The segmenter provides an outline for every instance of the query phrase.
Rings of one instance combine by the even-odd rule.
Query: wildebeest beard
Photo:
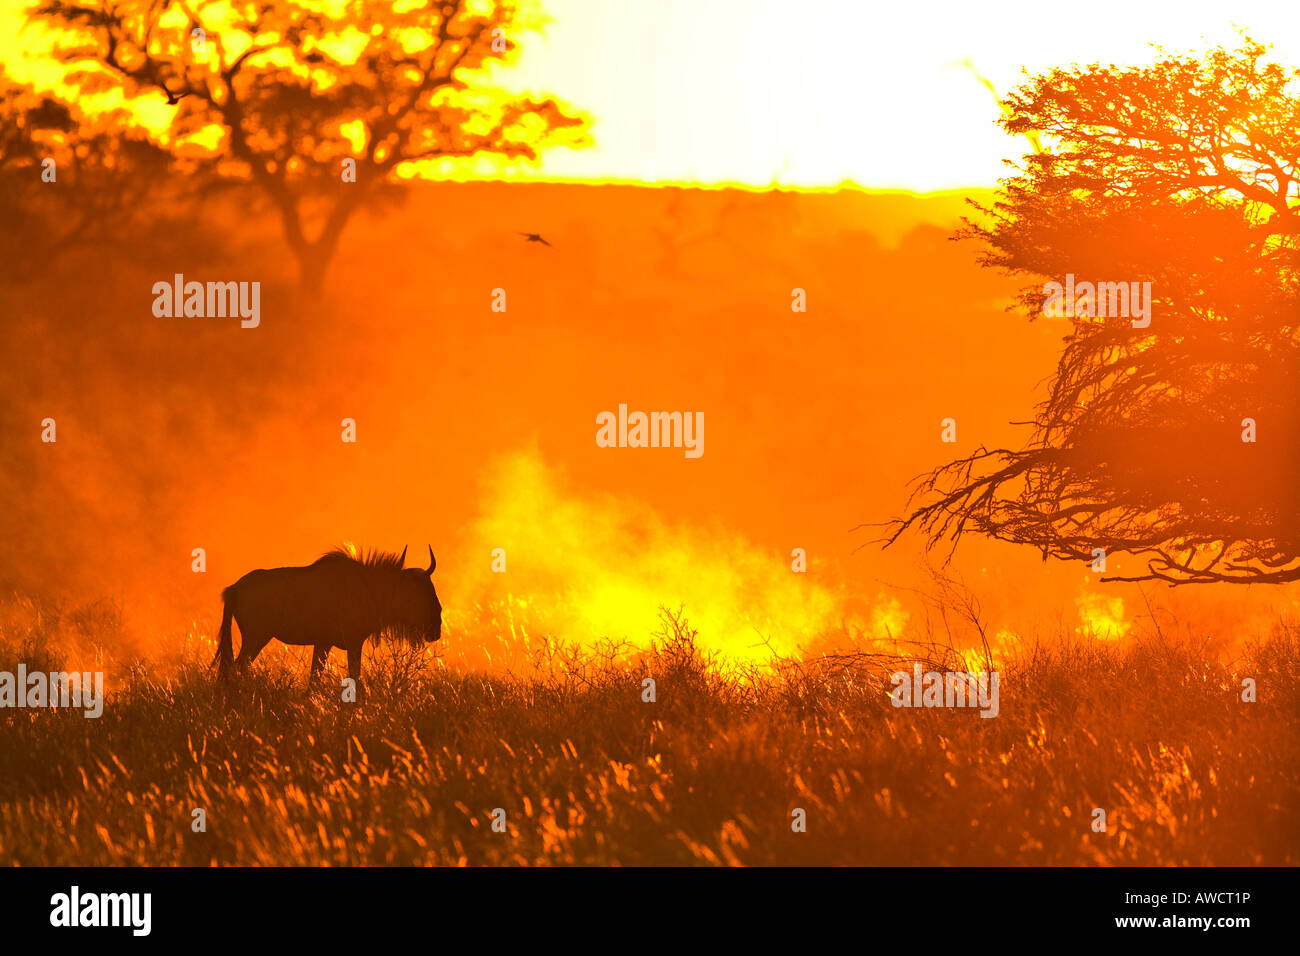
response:
[[[395,624],[384,628],[371,635],[368,639],[375,644],[389,643],[420,648],[424,647],[427,642],[423,631],[407,624]]]

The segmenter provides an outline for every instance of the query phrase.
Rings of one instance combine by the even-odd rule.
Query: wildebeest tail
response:
[[[223,677],[228,674],[233,663],[233,637],[232,633],[233,603],[233,587],[227,587],[222,593],[224,608],[223,618],[218,637],[218,650],[209,667],[218,666],[218,674]]]

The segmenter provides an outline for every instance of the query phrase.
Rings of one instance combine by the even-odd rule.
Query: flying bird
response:
[[[180,99],[188,95],[190,95],[188,91],[177,93],[173,93],[164,86],[163,89],[167,96],[169,105],[176,105]]]
[[[527,242],[538,242],[552,248],[554,247],[539,234],[535,233],[524,233],[522,232],[518,234],[525,237]]]

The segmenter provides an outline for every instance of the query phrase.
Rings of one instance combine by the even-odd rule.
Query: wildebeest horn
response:
[[[436,566],[436,560],[430,544],[429,549],[431,563],[426,573],[431,576]]]
[[[399,560],[399,567],[403,567],[407,551],[407,547],[404,546],[403,551]]]

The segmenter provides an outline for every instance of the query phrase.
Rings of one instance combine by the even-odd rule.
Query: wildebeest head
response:
[[[398,630],[410,641],[434,642],[441,638],[442,608],[432,581],[432,575],[437,563],[430,545],[430,566],[426,569],[402,569],[394,595],[393,617]],[[403,562],[406,554],[405,548],[402,553]]]

